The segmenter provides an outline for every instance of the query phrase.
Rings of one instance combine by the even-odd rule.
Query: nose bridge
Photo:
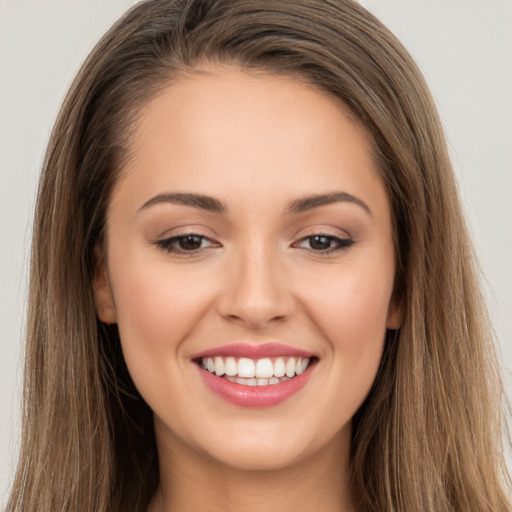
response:
[[[261,242],[255,243],[254,238],[253,241],[242,245],[239,249],[234,251],[228,265],[225,291],[221,300],[221,312],[224,317],[242,322],[253,328],[263,327],[272,321],[282,319],[290,314],[293,303],[291,292],[286,281],[286,274],[281,255],[272,245]]]

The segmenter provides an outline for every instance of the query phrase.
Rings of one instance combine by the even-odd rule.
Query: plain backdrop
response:
[[[360,0],[363,4],[377,15],[402,41],[420,65],[430,85],[444,123],[465,209],[485,277],[485,289],[500,348],[508,395],[512,397],[512,120],[512,1],[505,0]],[[15,456],[19,442],[19,403],[21,394],[23,330],[32,217],[37,179],[51,128],[66,90],[84,58],[98,39],[121,14],[136,2],[124,0],[0,0],[0,414],[0,507],[13,475]]]

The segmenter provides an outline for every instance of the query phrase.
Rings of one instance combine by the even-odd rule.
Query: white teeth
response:
[[[254,360],[247,358],[241,358],[216,356],[202,358],[200,364],[202,368],[220,377],[223,376],[229,381],[252,386],[258,385],[262,386],[276,384],[284,381],[301,374],[306,370],[310,362],[310,358],[294,357],[279,357],[274,360],[270,358],[265,358]]]
[[[286,364],[286,368],[285,370],[286,376],[292,378],[295,374],[296,366],[296,362],[294,357],[290,357],[292,358],[289,358]]]
[[[274,364],[274,376],[277,377],[282,377],[285,375],[286,369],[285,363],[283,359],[283,358],[278,357],[280,358],[277,358]]]
[[[262,359],[259,359],[256,364],[256,369],[255,371],[256,377],[264,379],[272,377],[274,374],[274,369],[272,361],[270,358],[266,358]]]
[[[238,365],[234,357],[227,357],[225,363],[225,371],[226,375],[230,376],[234,376],[237,375],[238,371]]]
[[[240,384],[245,385],[255,386],[256,385],[261,386],[279,384],[277,383],[283,382],[291,379],[285,376],[280,378],[272,377],[268,379],[255,379],[257,378],[248,379],[240,377],[228,376],[227,375],[223,378],[231,382]]]
[[[296,374],[298,375],[304,372],[307,367],[309,362],[307,358],[300,358],[297,363],[296,370]]]
[[[223,359],[220,357],[215,357],[214,361],[215,365],[215,371],[216,375],[220,376],[224,374],[225,374],[225,365]]]
[[[240,358],[238,362],[238,376],[240,377],[253,378],[255,375],[255,364],[252,359],[244,358]]]

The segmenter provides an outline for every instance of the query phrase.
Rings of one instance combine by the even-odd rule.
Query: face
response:
[[[284,467],[329,448],[342,450],[349,443],[351,419],[372,387],[381,358],[386,328],[398,328],[399,314],[392,300],[395,266],[390,205],[364,130],[350,119],[340,101],[295,79],[244,72],[233,68],[209,68],[206,73],[191,74],[166,89],[145,108],[132,142],[132,155],[113,192],[107,215],[106,265],[99,265],[95,285],[98,313],[103,322],[118,323],[125,360],[137,388],[154,412],[157,441],[175,451],[184,446],[205,457],[239,468],[256,469]]]

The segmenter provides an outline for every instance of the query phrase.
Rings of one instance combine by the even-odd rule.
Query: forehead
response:
[[[176,191],[201,193],[206,195],[236,199],[246,197],[249,189],[253,198],[292,200],[296,197],[341,189],[381,201],[385,193],[373,156],[371,140],[366,131],[347,114],[347,108],[340,100],[296,78],[249,72],[230,67],[208,69],[182,77],[152,100],[140,114],[138,126],[131,139],[131,157],[121,178],[121,186],[129,186],[147,199],[158,193]]]

